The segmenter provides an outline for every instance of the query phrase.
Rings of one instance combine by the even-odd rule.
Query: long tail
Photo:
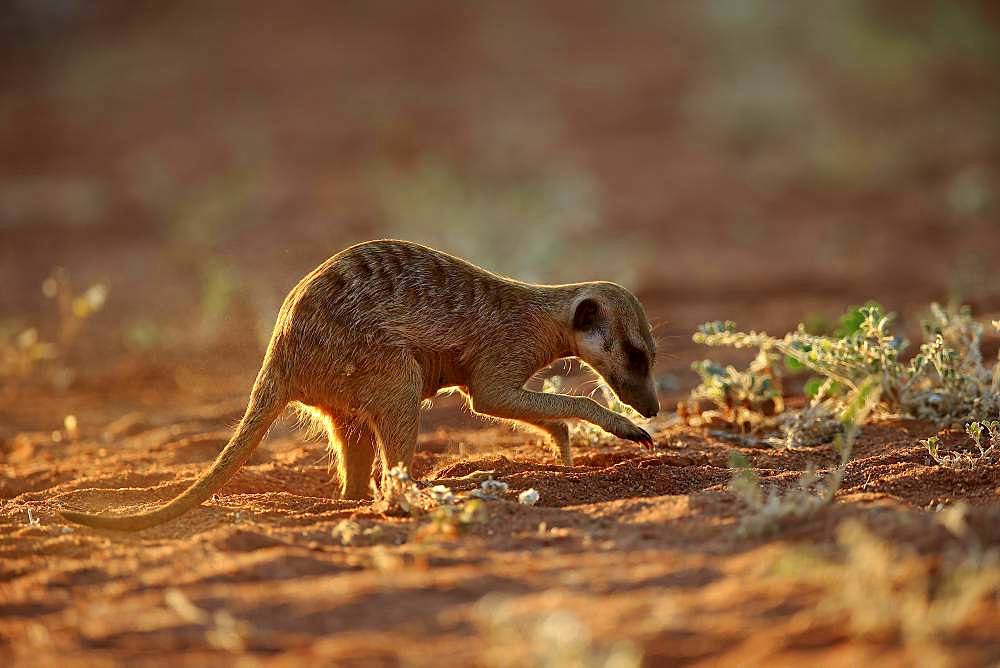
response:
[[[229,442],[219,455],[209,470],[204,473],[185,491],[165,505],[146,513],[117,516],[94,515],[70,511],[61,511],[62,516],[73,522],[93,527],[129,531],[139,530],[161,524],[177,517],[202,503],[225,484],[249,458],[288,402],[273,380],[266,363],[254,385],[246,411]]]

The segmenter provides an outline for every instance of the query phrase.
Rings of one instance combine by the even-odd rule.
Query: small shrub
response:
[[[718,410],[705,413],[704,417],[711,419],[717,416],[742,428],[756,428],[765,422],[765,414],[779,412],[783,409],[780,379],[775,370],[776,356],[762,348],[747,370],[741,371],[731,365],[723,367],[710,360],[703,360],[692,364],[692,369],[701,377],[701,382],[691,393],[692,401],[706,400],[715,404]]]
[[[745,456],[738,452],[731,453],[729,463],[733,473],[729,488],[747,506],[738,526],[738,534],[743,537],[761,536],[778,531],[787,524],[810,517],[832,502],[841,485],[847,464],[851,458],[854,441],[860,428],[879,399],[879,387],[876,380],[861,384],[856,395],[843,411],[839,420],[841,429],[835,438],[834,444],[840,455],[840,463],[823,477],[811,463],[789,491],[782,493],[773,487],[765,490]]]
[[[367,526],[363,526],[358,522],[351,520],[343,520],[335,526],[331,532],[331,536],[345,546],[349,545],[354,546],[371,544],[377,541],[382,535],[382,530],[379,525]]]
[[[472,499],[462,502],[458,502],[453,497],[452,502],[442,504],[430,512],[430,527],[422,531],[421,535],[430,534],[448,536],[455,536],[461,533],[474,524],[486,522],[488,514],[484,501],[477,499]]]
[[[777,442],[789,445],[804,444],[813,440],[804,428],[812,429],[816,438],[827,437],[833,428],[828,416],[843,406],[867,378],[877,379],[885,411],[947,424],[980,420],[1000,414],[1000,359],[991,369],[984,364],[980,348],[982,325],[974,320],[968,308],[950,312],[933,303],[923,326],[924,339],[915,356],[904,362],[903,354],[909,344],[891,332],[892,315],[886,315],[878,304],[867,304],[841,320],[840,336],[811,335],[803,325],[779,339],[756,331],[738,332],[733,322],[715,322],[702,325],[693,336],[695,342],[710,346],[759,349],[758,356],[746,372],[720,367],[707,360],[693,365],[703,381],[692,393],[692,398],[713,400],[724,417],[739,424],[780,426],[785,434]],[[821,376],[811,387],[813,396],[808,412],[800,420],[766,421],[760,416],[760,405],[779,392],[782,373],[780,359],[790,371],[809,370]],[[731,410],[742,406],[742,413]]]
[[[383,479],[383,485],[380,490],[372,480],[371,484],[373,495],[376,500],[375,507],[384,514],[392,516],[412,516],[421,513],[420,501],[422,496],[422,492],[412,479],[405,465],[401,462],[389,470]]]
[[[74,289],[68,271],[61,267],[54,270],[52,274],[43,282],[42,293],[56,304],[58,311],[59,342],[64,348],[69,346],[78,336],[85,321],[102,309],[107,300],[108,289],[105,283],[95,283],[78,294]]]
[[[213,648],[226,651],[239,651],[245,648],[248,641],[255,632],[252,626],[237,619],[225,609],[218,610],[213,613],[196,605],[178,588],[168,588],[164,593],[164,602],[171,611],[187,623],[203,627],[205,640]]]
[[[38,364],[58,358],[58,348],[53,344],[40,341],[37,329],[32,327],[20,331],[15,334],[7,334],[0,337],[0,377],[18,379],[27,377],[31,374]]]
[[[974,421],[966,425],[966,431],[976,449],[975,453],[970,451],[940,452],[940,439],[936,436],[918,441],[927,448],[928,452],[937,464],[950,468],[959,469],[974,469],[983,463],[995,463],[1000,457],[1000,421],[995,420],[987,422]],[[983,446],[983,437],[988,436],[989,442],[987,447]]]
[[[388,471],[382,490],[378,490],[372,482],[373,491],[376,499],[375,508],[384,515],[417,517],[428,513],[430,523],[418,529],[415,535],[418,539],[433,535],[455,536],[474,524],[486,521],[487,511],[483,499],[491,499],[506,491],[507,484],[499,481],[487,480],[482,483],[479,498],[467,499],[460,498],[449,488],[443,485],[437,485],[424,492],[413,480],[404,464],[400,463]],[[357,533],[349,524],[341,532],[346,531],[350,536],[340,536],[342,540],[346,537],[349,543]]]
[[[785,448],[801,448],[834,441],[838,435],[843,433],[844,425],[835,412],[835,407],[828,402],[815,401],[803,409],[780,414],[775,420],[779,435],[769,437],[766,442],[774,447]]]
[[[485,500],[493,500],[501,498],[503,494],[506,494],[509,488],[508,484],[502,481],[494,480],[492,478],[482,481],[479,488],[471,492],[471,495],[477,498]]]

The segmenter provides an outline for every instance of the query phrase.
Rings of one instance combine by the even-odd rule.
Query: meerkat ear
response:
[[[583,298],[576,306],[573,319],[573,329],[579,331],[589,331],[595,328],[598,321],[600,309],[598,304],[594,299],[588,298]]]

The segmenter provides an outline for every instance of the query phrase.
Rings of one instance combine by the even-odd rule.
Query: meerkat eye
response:
[[[623,345],[629,370],[639,375],[646,375],[649,370],[649,361],[645,353],[628,342]]]

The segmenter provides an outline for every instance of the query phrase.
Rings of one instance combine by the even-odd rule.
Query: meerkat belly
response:
[[[442,389],[457,386],[465,386],[467,382],[467,373],[462,367],[456,355],[449,352],[426,351],[417,351],[415,356],[421,369],[423,378],[422,399],[430,399]]]

